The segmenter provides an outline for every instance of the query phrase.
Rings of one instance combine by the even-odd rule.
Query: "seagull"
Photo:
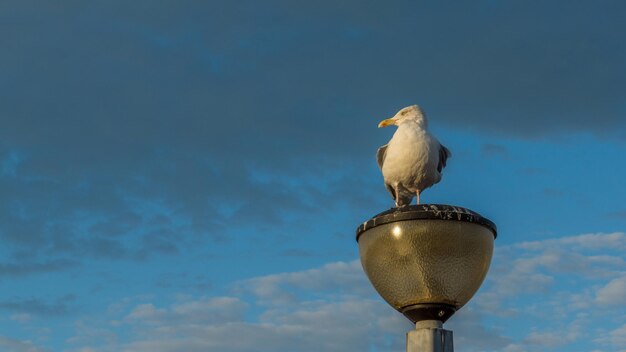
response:
[[[379,123],[378,128],[394,125],[398,127],[390,141],[377,150],[377,163],[382,172],[385,185],[395,202],[396,207],[408,205],[412,202],[413,197],[416,196],[417,204],[420,204],[420,193],[440,181],[442,176],[442,172],[451,153],[445,146],[441,145],[437,139],[427,131],[427,119],[420,107],[415,104],[402,109],[391,118],[385,119]]]

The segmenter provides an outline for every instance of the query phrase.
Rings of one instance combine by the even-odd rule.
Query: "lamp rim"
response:
[[[416,220],[442,220],[467,222],[477,224],[487,228],[494,234],[494,240],[497,236],[497,228],[495,223],[475,212],[464,207],[441,204],[422,204],[418,205],[411,205],[394,208],[387,210],[376,215],[359,226],[356,231],[356,241],[358,242],[360,236],[366,231],[381,225],[399,221]]]

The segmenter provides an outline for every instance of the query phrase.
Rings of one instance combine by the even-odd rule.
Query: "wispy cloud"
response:
[[[80,265],[77,261],[68,259],[57,259],[55,260],[51,260],[40,262],[31,262],[27,260],[23,260],[12,263],[0,263],[0,277],[5,276],[21,276],[60,271]]]
[[[58,316],[67,315],[71,310],[71,303],[75,300],[75,296],[71,295],[66,295],[50,301],[44,301],[32,298],[30,299],[17,299],[0,301],[0,309],[21,314],[16,317],[24,317],[23,313],[32,316]]]
[[[608,217],[615,219],[621,219],[626,220],[626,210],[624,211],[612,212],[608,214]]]
[[[481,149],[481,152],[485,155],[490,156],[494,156],[507,157],[508,155],[508,151],[506,147],[502,145],[496,144],[484,144]]]
[[[16,352],[48,352],[51,350],[39,347],[29,341],[23,341],[10,338],[2,336],[0,336],[0,346],[3,350],[7,351]]]
[[[543,190],[543,194],[546,196],[551,197],[562,197],[564,194],[564,192],[558,189],[552,188],[546,188]]]

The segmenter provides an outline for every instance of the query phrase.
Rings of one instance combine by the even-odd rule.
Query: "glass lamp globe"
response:
[[[357,240],[363,269],[376,290],[389,304],[413,322],[424,320],[436,320],[444,322],[471,299],[481,285],[489,268],[493,252],[494,241],[497,232],[495,224],[477,213],[465,208],[447,205],[424,204],[394,208],[375,216],[357,228]]]

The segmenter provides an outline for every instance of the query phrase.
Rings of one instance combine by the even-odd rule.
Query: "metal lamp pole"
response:
[[[453,352],[453,333],[449,330],[443,329],[443,324],[441,321],[433,320],[424,320],[416,323],[416,329],[407,333],[407,352]]]

